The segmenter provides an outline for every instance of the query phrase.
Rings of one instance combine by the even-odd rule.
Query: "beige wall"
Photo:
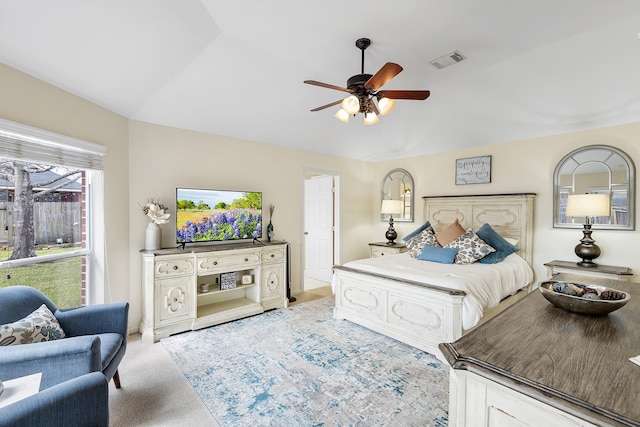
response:
[[[129,181],[128,172],[128,120],[94,104],[0,63],[0,117],[12,121],[80,139],[105,146],[107,151],[104,161],[105,193],[105,220],[107,259],[107,266],[95,266],[104,272],[106,288],[103,295],[99,295],[97,299],[107,301],[129,301],[129,259],[128,255],[129,227],[128,204]]]
[[[544,263],[555,259],[566,260],[577,260],[573,249],[582,237],[581,231],[576,229],[553,229],[553,173],[558,162],[570,151],[585,145],[603,144],[616,147],[626,152],[633,160],[636,166],[640,165],[640,145],[637,140],[640,133],[640,123],[618,126],[472,148],[375,164],[375,183],[381,183],[384,176],[391,169],[400,167],[409,171],[414,178],[416,190],[416,221],[412,223],[396,223],[396,229],[400,237],[407,234],[420,224],[423,216],[422,196],[513,193],[524,192],[536,193],[534,220],[534,267],[537,281],[545,277]],[[593,237],[602,250],[602,255],[596,261],[602,264],[632,267],[640,281],[640,258],[635,254],[640,246],[638,231],[623,231],[601,230],[594,227]],[[492,180],[491,184],[455,185],[455,159],[482,155],[492,155]],[[377,190],[372,208],[374,220],[378,222],[373,238],[380,240],[389,224],[380,221],[375,212],[380,203],[380,190]],[[636,225],[639,216],[636,211]]]

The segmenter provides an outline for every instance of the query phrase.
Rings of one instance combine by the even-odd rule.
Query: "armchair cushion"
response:
[[[57,426],[108,426],[109,422],[108,395],[108,387],[106,378],[100,372],[92,372],[55,385],[34,395],[0,409],[0,426],[9,427],[28,426],[32,427]]]
[[[27,316],[10,324],[0,325],[0,346],[4,346],[42,342],[64,338],[65,336],[64,332],[57,320],[45,304],[43,304],[38,308]]]
[[[123,338],[121,335],[114,333],[107,333],[103,334],[98,335],[101,341],[101,354],[102,352],[101,365],[103,370],[106,368],[116,355],[118,351],[122,346],[123,342]]]

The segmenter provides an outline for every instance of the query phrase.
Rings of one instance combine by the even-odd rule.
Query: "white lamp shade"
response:
[[[378,102],[378,107],[381,115],[383,116],[390,112],[393,108],[395,105],[395,100],[386,97],[382,97]]]
[[[611,215],[610,206],[610,200],[608,195],[602,194],[577,194],[573,195],[569,195],[567,203],[566,214],[567,216],[576,217],[594,217],[603,216],[607,217]]]
[[[353,95],[351,95],[343,100],[341,104],[343,110],[344,109],[347,113],[351,114],[355,114],[359,112],[360,110],[360,105],[359,101],[357,97]]]
[[[402,200],[382,200],[381,210],[381,214],[385,214],[396,215],[402,214]]]
[[[374,124],[378,122],[380,120],[379,119],[375,113],[371,112],[367,113],[366,112],[363,122],[363,124],[368,125]]]
[[[345,123],[348,123],[349,121],[349,113],[348,113],[343,109],[342,108],[333,116],[336,118],[340,120]]]

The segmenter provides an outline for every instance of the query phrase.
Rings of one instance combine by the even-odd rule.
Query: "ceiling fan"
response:
[[[359,38],[355,43],[356,47],[360,49],[362,54],[361,67],[361,73],[348,78],[346,88],[311,80],[305,80],[304,83],[350,93],[349,97],[309,110],[313,112],[322,110],[340,104],[342,108],[334,116],[343,122],[348,123],[349,115],[364,114],[364,124],[378,123],[378,115],[385,115],[395,106],[395,100],[424,100],[430,96],[430,90],[380,90],[380,88],[403,70],[400,65],[388,62],[374,75],[364,73],[364,52],[371,43],[369,38]]]

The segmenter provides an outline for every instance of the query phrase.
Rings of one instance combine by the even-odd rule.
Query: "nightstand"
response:
[[[560,273],[585,274],[611,279],[623,281],[630,281],[633,274],[630,268],[626,267],[603,265],[599,264],[594,267],[584,267],[577,265],[577,261],[574,262],[555,260],[544,264],[547,268],[548,278],[551,279],[556,275]]]
[[[402,253],[407,251],[408,249],[406,245],[397,243],[392,244],[388,244],[385,242],[377,242],[373,243],[369,243],[370,249],[370,257],[373,258],[379,257],[387,255],[394,255]]]

